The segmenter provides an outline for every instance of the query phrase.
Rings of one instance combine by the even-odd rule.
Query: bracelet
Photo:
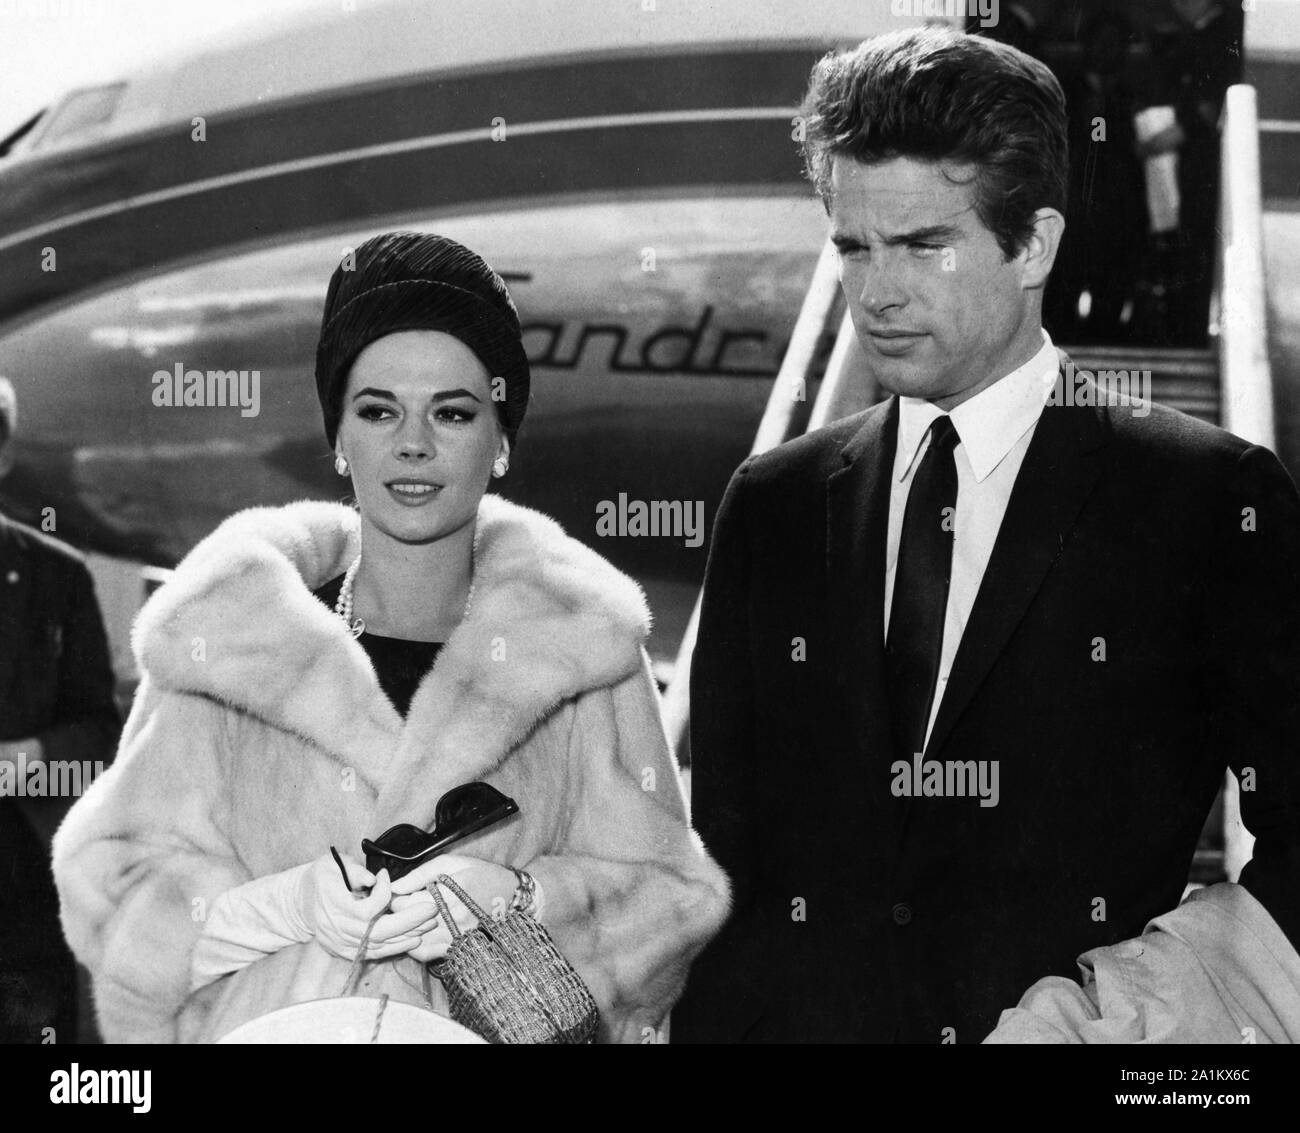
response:
[[[534,878],[527,872],[511,867],[517,879],[518,883],[509,907],[511,912],[519,911],[534,915],[536,910],[536,883]]]

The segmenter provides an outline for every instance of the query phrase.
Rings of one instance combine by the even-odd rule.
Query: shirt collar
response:
[[[1059,368],[1057,353],[1046,331],[1042,331],[1043,345],[1030,360],[952,410],[950,416],[977,482],[981,482],[992,473],[1024,434],[1037,422],[1045,403],[1044,391],[1055,382]],[[944,411],[925,399],[901,397],[895,478],[900,481],[906,478],[933,421]]]

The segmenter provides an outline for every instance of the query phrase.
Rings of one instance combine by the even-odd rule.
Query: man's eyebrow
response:
[[[924,227],[902,234],[887,238],[886,243],[892,245],[920,242],[941,243],[949,243],[961,235],[961,230],[957,225],[949,224],[938,224]]]
[[[961,236],[961,228],[952,224],[939,224],[924,227],[889,237],[884,240],[885,244],[891,246],[920,242],[937,243],[949,243]],[[838,248],[859,245],[863,242],[856,237],[836,232],[831,235],[831,242]]]
[[[461,397],[467,397],[481,404],[481,399],[468,389],[461,388],[440,392],[433,395],[432,400],[439,403]],[[365,396],[371,396],[393,400],[398,400],[396,395],[391,391],[374,387],[365,387],[354,394],[353,401]]]

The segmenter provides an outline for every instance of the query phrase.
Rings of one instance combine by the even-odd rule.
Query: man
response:
[[[734,916],[695,966],[673,1021],[674,1040],[979,1042],[1040,976],[1074,974],[1078,954],[1140,934],[1147,921],[1178,904],[1202,825],[1228,764],[1243,778],[1243,814],[1258,843],[1241,881],[1294,941],[1300,937],[1300,779],[1295,754],[1300,695],[1300,499],[1273,454],[1163,407],[1095,403],[1096,387],[1074,381],[1040,327],[1041,297],[1063,229],[1067,148],[1064,98],[1050,71],[1018,51],[980,38],[929,28],[881,37],[816,65],[806,108],[806,160],[826,206],[855,332],[890,401],[746,462],[732,480],[715,525],[692,681],[693,820],[734,884]]]
[[[1178,33],[1155,44],[1153,68],[1161,100],[1173,105],[1176,114],[1177,134],[1180,242],[1176,253],[1182,278],[1175,281],[1183,301],[1174,306],[1171,330],[1176,342],[1199,346],[1205,343],[1214,278],[1214,238],[1218,221],[1220,190],[1220,124],[1227,88],[1242,81],[1242,51],[1243,21],[1246,5],[1223,5],[1214,0],[1171,0],[1178,19]]]
[[[1129,46],[1134,37],[1129,21],[1119,11],[1103,10],[1090,15],[1080,27],[1081,67],[1063,83],[1067,107],[1069,156],[1068,223],[1044,298],[1044,322],[1058,338],[1114,345],[1127,340],[1130,324],[1124,309],[1135,299],[1147,240],[1148,219],[1142,163],[1136,152],[1134,113],[1140,99],[1130,79]],[[1085,290],[1091,298],[1085,315],[1080,312],[1080,301]],[[1106,123],[1104,135],[1098,129],[1099,121]]]
[[[75,552],[46,535],[0,516],[0,765],[5,797],[0,797],[0,1042],[71,1042],[76,1040],[76,968],[62,937],[48,851],[48,834],[72,799],[18,799],[18,779],[27,782],[37,763],[63,761],[110,762],[120,727],[106,638],[88,570]],[[10,440],[16,421],[16,400],[11,382],[0,376],[0,479],[13,466]]]

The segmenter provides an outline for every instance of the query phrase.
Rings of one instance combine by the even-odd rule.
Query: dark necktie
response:
[[[930,444],[915,473],[907,501],[900,542],[886,647],[886,670],[893,736],[898,754],[905,759],[922,752],[939,672],[952,559],[953,529],[958,486],[953,451],[960,439],[948,416],[940,416],[930,427]]]

